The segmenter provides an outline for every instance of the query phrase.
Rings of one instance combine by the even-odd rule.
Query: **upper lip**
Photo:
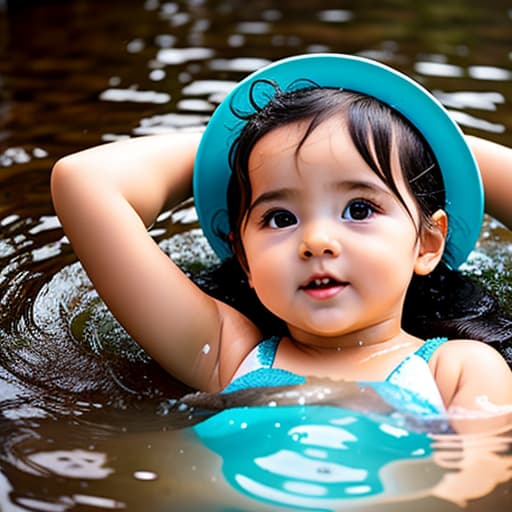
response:
[[[325,273],[318,273],[311,275],[308,279],[304,281],[300,284],[299,288],[302,289],[315,285],[319,286],[323,284],[329,284],[330,281],[334,285],[344,285],[348,284],[347,282],[339,279],[331,274]]]

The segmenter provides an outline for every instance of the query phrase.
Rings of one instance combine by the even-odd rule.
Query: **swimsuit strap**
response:
[[[429,362],[433,354],[437,348],[449,339],[445,337],[436,337],[425,340],[423,344],[414,354],[422,358],[425,362]]]
[[[250,388],[277,386],[290,386],[302,384],[306,382],[306,378],[286,370],[273,368],[275,357],[281,336],[273,336],[272,337],[261,341],[246,358],[232,381],[221,393],[228,393]]]
[[[263,340],[264,341],[260,342],[257,348],[257,359],[260,364],[262,368],[272,368],[273,366],[277,350],[280,340],[280,336],[272,336],[271,338]]]
[[[437,337],[426,340],[420,348],[400,362],[388,376],[386,382],[407,390],[415,396],[419,403],[430,404],[431,412],[442,413],[444,409],[443,401],[435,379],[428,365],[430,359],[437,348],[448,340],[445,338]]]

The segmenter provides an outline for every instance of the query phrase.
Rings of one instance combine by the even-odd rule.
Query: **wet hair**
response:
[[[412,218],[414,218],[399,190],[392,169],[392,149],[396,147],[404,180],[416,202],[420,216],[420,229],[431,227],[431,216],[436,211],[445,207],[445,196],[442,176],[434,156],[418,131],[397,112],[374,98],[346,90],[313,86],[289,92],[280,91],[274,84],[275,92],[271,100],[262,107],[254,112],[246,116],[246,124],[231,148],[230,163],[232,172],[227,195],[228,213],[231,231],[231,244],[233,252],[244,268],[246,263],[241,237],[242,224],[251,202],[251,188],[248,165],[250,154],[256,143],[265,135],[277,127],[300,121],[308,121],[305,132],[296,149],[296,155],[311,133],[325,120],[336,117],[346,120],[352,142],[370,168],[394,194]],[[255,82],[251,91],[261,82]],[[237,113],[241,118],[243,113]]]
[[[247,265],[241,238],[243,223],[251,202],[251,188],[248,166],[249,157],[254,146],[264,135],[281,126],[300,121],[308,122],[304,134],[296,149],[297,153],[314,129],[323,122],[336,116],[345,120],[354,145],[372,171],[385,183],[414,219],[398,188],[392,169],[393,150],[396,151],[404,181],[416,203],[419,216],[418,237],[422,230],[432,228],[431,214],[445,207],[445,193],[442,175],[432,151],[422,136],[401,114],[374,98],[350,91],[314,86],[283,92],[275,84],[264,83],[273,87],[273,96],[261,108],[252,96],[257,82],[251,90],[252,113],[234,112],[246,124],[231,147],[230,162],[232,173],[227,193],[228,213],[231,231],[230,242],[235,257],[211,272],[197,276],[198,284],[211,294],[232,305],[256,323],[264,336],[287,334],[286,324],[267,310],[247,283],[244,269]],[[441,262],[428,276],[414,275],[407,292],[402,321],[405,331],[422,338],[440,336],[481,340],[495,346],[512,367],[512,321],[504,316],[496,299],[479,284]]]

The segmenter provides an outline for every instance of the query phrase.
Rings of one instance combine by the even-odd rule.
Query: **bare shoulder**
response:
[[[476,356],[495,358],[496,357],[501,358],[501,355],[490,345],[481,341],[469,339],[451,339],[439,347],[434,353],[432,358],[433,362],[436,358],[449,356],[450,357],[459,357],[463,359],[468,358],[470,359]]]
[[[499,353],[492,347],[484,342],[465,339],[455,339],[445,343],[436,350],[430,362],[431,368],[446,405],[473,409],[478,407],[477,403],[479,397],[485,397],[493,404],[512,404],[512,372],[507,363]]]

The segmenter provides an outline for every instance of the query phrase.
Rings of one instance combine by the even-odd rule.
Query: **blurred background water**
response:
[[[60,156],[100,143],[140,135],[203,127],[216,105],[241,77],[273,60],[302,52],[337,51],[372,57],[402,70],[429,88],[449,110],[464,131],[512,146],[512,5],[509,0],[357,0],[255,0],[109,0],[0,0],[0,510],[21,510],[265,510],[264,504],[238,503],[239,495],[221,479],[219,459],[208,453],[187,426],[198,421],[186,406],[172,408],[173,401],[189,391],[160,369],[117,324],[98,297],[74,255],[53,212],[49,191],[49,176],[52,165]],[[151,232],[163,249],[191,270],[209,265],[215,260],[197,225],[191,204],[177,211],[163,213]],[[510,308],[510,233],[494,220],[487,217],[478,248],[466,268],[483,279]],[[497,477],[484,496],[469,501],[468,510],[503,510],[511,504],[510,465],[502,456],[495,465]],[[439,498],[419,506],[418,510],[458,510],[461,503]],[[492,440],[500,446],[493,453],[510,453],[510,443]]]

